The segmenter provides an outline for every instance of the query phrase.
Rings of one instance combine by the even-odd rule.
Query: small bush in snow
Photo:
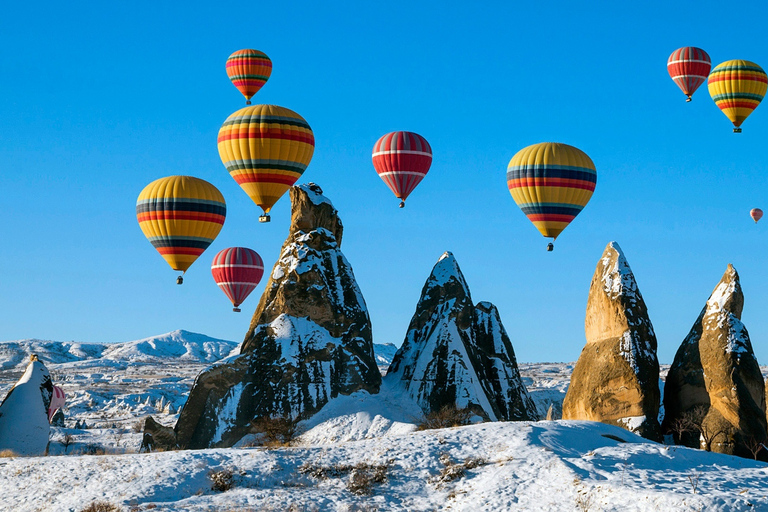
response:
[[[85,455],[106,455],[106,450],[102,446],[92,443],[87,445],[82,449],[81,453]]]
[[[470,457],[461,463],[454,463],[447,453],[443,453],[439,458],[444,467],[440,470],[440,474],[431,479],[432,483],[438,486],[442,484],[450,482],[465,476],[467,471],[479,467],[488,463],[485,459],[478,457]]]
[[[16,453],[9,449],[5,449],[5,450],[0,451],[0,458],[10,458],[19,456]]]
[[[208,475],[212,483],[212,490],[219,492],[225,492],[231,489],[234,485],[234,473],[229,469],[223,469],[218,471],[211,471]]]
[[[298,426],[299,420],[286,417],[263,417],[251,422],[253,433],[262,434],[263,445],[273,447],[290,445],[299,434],[299,430]]]
[[[370,494],[372,490],[373,484],[380,484],[386,482],[387,478],[387,474],[391,461],[385,464],[377,464],[359,463],[355,465],[339,464],[332,466],[320,466],[306,463],[299,467],[299,473],[306,474],[318,480],[325,480],[331,478],[341,478],[349,474],[349,476],[346,486],[349,491],[355,494],[362,495]]]
[[[122,509],[118,506],[114,504],[104,501],[97,501],[99,502],[94,502],[87,507],[80,512],[120,512]]]
[[[455,404],[442,406],[440,410],[431,412],[425,416],[417,426],[417,430],[422,430],[446,428],[466,425],[470,424],[470,421],[474,414],[469,408],[458,409]]]

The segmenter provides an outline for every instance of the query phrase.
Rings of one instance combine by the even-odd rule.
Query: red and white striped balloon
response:
[[[64,406],[66,402],[66,396],[62,388],[54,385],[50,403],[48,411],[48,418],[49,424],[56,411]]]
[[[708,54],[702,49],[694,47],[683,47],[674,51],[668,59],[667,67],[669,75],[680,88],[687,97],[686,101],[691,101],[692,94],[697,90],[700,85],[706,81],[711,69],[711,60]]]
[[[432,163],[432,150],[426,139],[416,133],[404,131],[396,131],[384,135],[375,143],[372,154],[373,165],[378,174],[401,202],[400,207],[404,207],[404,202],[408,196],[427,174]]]
[[[754,221],[756,223],[761,219],[763,215],[763,211],[758,208],[754,208],[750,210],[750,215],[751,217]]]
[[[214,258],[211,267],[211,272],[216,283],[224,292],[233,304],[233,311],[240,312],[239,306],[258,285],[263,275],[264,269],[262,258],[255,251],[244,247],[232,247],[221,250]]]

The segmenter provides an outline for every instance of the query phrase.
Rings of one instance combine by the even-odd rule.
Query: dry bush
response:
[[[88,507],[81,510],[81,512],[121,512],[122,510],[119,506],[105,501],[99,501],[91,503]]]
[[[234,485],[235,475],[231,469],[226,468],[221,470],[209,472],[208,476],[212,483],[212,490],[219,492],[225,492],[230,490]]]
[[[488,463],[485,459],[478,457],[470,457],[461,463],[454,463],[447,453],[444,453],[438,458],[443,465],[439,475],[431,478],[431,482],[438,486],[455,480],[461,478],[466,475],[466,471],[479,467]]]
[[[450,404],[442,407],[440,410],[431,412],[425,416],[417,426],[417,430],[422,430],[446,428],[466,425],[470,424],[470,421],[474,414],[469,408],[458,409],[455,404]]]
[[[299,434],[299,429],[298,425],[300,418],[293,419],[286,417],[263,417],[251,422],[251,432],[262,435],[263,445],[272,447],[281,446],[289,446]]]
[[[384,464],[377,464],[359,463],[355,465],[343,464],[337,464],[333,466],[320,466],[306,463],[299,467],[298,471],[303,474],[307,474],[312,477],[319,480],[325,480],[331,478],[339,478],[349,475],[347,483],[347,489],[351,492],[358,495],[367,495],[371,493],[374,484],[380,484],[386,482],[387,478],[387,473],[392,462],[391,460]]]
[[[140,419],[133,423],[133,424],[131,428],[132,432],[135,433],[140,433],[143,431],[144,427],[144,420]]]
[[[18,454],[17,454],[13,451],[9,449],[5,449],[5,450],[0,451],[0,458],[7,458],[18,457]]]
[[[104,447],[100,445],[92,443],[90,443],[82,447],[81,454],[86,455],[104,455],[107,453]]]

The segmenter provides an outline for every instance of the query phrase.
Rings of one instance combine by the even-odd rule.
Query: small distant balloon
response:
[[[762,100],[768,88],[768,76],[760,66],[753,62],[742,60],[730,60],[720,64],[713,69],[708,79],[708,87],[710,95],[716,104],[734,125],[733,133],[740,133],[743,121],[755,110]]]
[[[226,72],[235,87],[245,96],[247,105],[251,104],[250,100],[263,86],[270,77],[272,69],[272,63],[269,57],[264,53],[258,50],[252,49],[243,49],[235,52],[230,55],[226,62]]]
[[[756,223],[761,219],[763,215],[763,211],[758,208],[754,208],[750,210],[750,215],[751,217],[754,221]]]
[[[686,101],[690,103],[692,94],[707,80],[711,67],[711,60],[708,54],[702,49],[688,46],[677,49],[668,57],[667,67],[669,75],[687,97]]]
[[[432,161],[432,150],[425,138],[413,132],[401,131],[395,131],[382,136],[374,145],[372,153],[372,162],[378,175],[401,201],[400,208],[404,207],[405,201],[410,194],[426,175],[430,168]]]
[[[233,311],[240,312],[239,307],[260,282],[264,271],[263,261],[259,255],[251,249],[243,247],[232,247],[221,250],[214,258],[211,267],[211,272],[216,283],[227,296],[233,304]]]

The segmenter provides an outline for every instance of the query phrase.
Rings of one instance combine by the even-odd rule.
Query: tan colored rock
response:
[[[753,458],[749,445],[757,441],[765,441],[768,437],[766,426],[765,385],[746,328],[740,319],[744,301],[738,274],[730,264],[675,356],[666,380],[664,402],[665,408],[664,431],[674,435],[678,443],[722,453]],[[679,428],[681,424],[687,424],[687,430]]]
[[[612,241],[606,248],[593,276],[588,299],[585,323],[586,344],[575,366],[563,405],[562,419],[596,421],[619,426],[653,440],[660,440],[658,417],[660,395],[658,383],[659,367],[656,353],[657,341],[643,300],[632,272],[618,244]]]

